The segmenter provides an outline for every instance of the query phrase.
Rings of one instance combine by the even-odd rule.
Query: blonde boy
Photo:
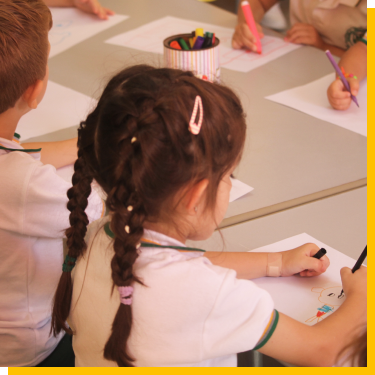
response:
[[[51,13],[42,0],[0,0],[0,206],[0,366],[34,366],[43,363],[50,366],[55,365],[74,364],[74,355],[66,338],[50,336],[51,304],[55,289],[60,276],[63,262],[63,249],[62,242],[64,231],[69,225],[69,212],[66,207],[67,199],[66,192],[71,186],[56,174],[56,168],[73,163],[76,158],[76,139],[61,142],[37,144],[19,144],[19,136],[14,134],[20,118],[29,111],[37,108],[44,95],[48,79],[48,68],[47,64],[49,49],[48,32],[52,25]],[[103,203],[97,194],[93,192],[88,199],[87,217],[91,221],[99,218],[103,212]],[[51,357],[65,360],[63,356],[70,361],[61,363],[51,361]]]

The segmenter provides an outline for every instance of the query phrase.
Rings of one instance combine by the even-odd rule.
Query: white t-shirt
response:
[[[312,25],[318,32],[326,43],[339,47],[346,50],[360,39],[367,30],[367,0],[290,0],[290,10],[291,24],[300,23],[304,23]]]
[[[128,343],[129,352],[136,359],[134,366],[237,366],[236,354],[254,348],[260,339],[265,337],[271,326],[276,327],[274,304],[269,294],[255,285],[252,281],[237,279],[235,271],[213,265],[201,252],[182,252],[172,249],[140,247],[139,255],[133,267],[134,272],[143,282],[145,286],[135,282],[132,307],[133,323]],[[103,229],[108,217],[90,224],[86,240],[88,247],[87,253],[79,259],[73,273],[73,296],[70,315],[68,321],[74,332],[73,339],[73,347],[76,357],[76,366],[118,366],[115,362],[104,359],[103,350],[111,332],[111,327],[120,303],[118,291],[115,287],[112,294],[111,261],[114,253],[112,240]],[[145,238],[165,246],[185,246],[178,241],[153,231],[145,231]]]
[[[1,173],[0,184],[0,366],[32,366],[38,364],[54,350],[62,336],[55,338],[49,334],[50,328],[52,299],[61,274],[63,261],[63,243],[64,231],[69,225],[69,212],[66,206],[68,200],[66,193],[70,185],[56,174],[56,169],[50,165],[43,165],[40,161],[40,152],[10,151],[5,149],[24,150],[17,142],[0,138],[0,169]],[[86,211],[91,222],[101,217],[103,210],[103,203],[96,192],[89,197],[89,205]]]

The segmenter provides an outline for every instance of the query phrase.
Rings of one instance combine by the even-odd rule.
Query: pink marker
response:
[[[260,39],[255,22],[250,5],[247,1],[242,1],[241,6],[247,23],[253,35],[255,36],[256,40],[257,53],[261,54],[262,52],[262,47]]]

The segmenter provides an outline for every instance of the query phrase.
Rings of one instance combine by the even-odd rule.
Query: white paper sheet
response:
[[[230,200],[228,201],[232,202],[237,199],[243,196],[249,192],[253,190],[253,188],[242,182],[236,179],[231,178],[232,184],[232,188],[230,194]],[[64,167],[57,170],[58,175],[68,182],[72,183],[71,182],[72,176],[74,172],[74,168],[73,165],[69,165]]]
[[[282,39],[268,36],[265,36],[262,40],[263,51],[261,55],[243,50],[234,50],[231,46],[231,39],[235,29],[194,21],[168,16],[144,25],[140,27],[109,39],[105,42],[112,44],[154,53],[163,54],[163,42],[165,38],[175,35],[185,33],[189,33],[199,27],[203,28],[206,31],[214,32],[220,40],[220,66],[229,69],[243,72],[247,72],[271,61],[291,51],[300,47],[300,46],[284,42]]]
[[[255,189],[246,184],[236,179],[231,178],[232,186],[230,193],[230,197],[229,202],[232,202],[252,191]]]
[[[279,311],[305,324],[312,325],[336,311],[345,299],[345,296],[339,299],[338,297],[342,289],[342,285],[340,275],[340,268],[345,267],[352,268],[356,261],[305,233],[274,243],[251,251],[256,252],[274,252],[292,249],[310,242],[314,243],[327,250],[327,255],[330,260],[330,265],[325,273],[316,277],[303,277],[295,276],[279,278],[266,277],[253,280],[258,286],[268,291],[271,295],[275,303],[275,308]],[[325,305],[333,309],[317,318],[318,309]],[[361,253],[362,249],[358,248],[358,257]]]
[[[348,110],[344,111],[334,110],[329,103],[326,92],[329,86],[335,78],[335,72],[322,78],[305,85],[288,90],[266,97],[266,99],[282,104],[295,109],[322,120],[329,122],[367,137],[367,79],[361,82],[358,97],[359,108],[352,102]]]
[[[111,27],[128,18],[129,16],[115,14],[117,15],[109,16],[109,20],[101,20],[94,15],[85,13],[75,8],[51,8],[53,22],[53,26],[49,33],[49,39],[51,46],[50,58],[91,37],[100,32]]]
[[[86,118],[91,109],[96,105],[97,101],[83,94],[53,82],[49,80],[45,95],[42,101],[36,110],[31,111],[21,118],[17,128],[16,132],[20,134],[22,142],[30,138],[53,132],[76,125]]]

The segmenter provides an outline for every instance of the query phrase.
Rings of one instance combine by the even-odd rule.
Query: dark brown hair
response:
[[[79,258],[86,249],[84,238],[88,221],[85,210],[92,180],[96,180],[108,195],[106,206],[112,213],[111,228],[114,233],[114,255],[111,263],[113,286],[128,286],[135,282],[141,282],[133,272],[132,267],[138,255],[136,247],[142,238],[144,220],[159,220],[168,216],[173,217],[172,200],[181,189],[207,178],[209,182],[205,208],[215,209],[217,189],[222,178],[239,160],[244,144],[246,128],[243,111],[239,99],[231,90],[219,84],[202,81],[189,72],[170,69],[157,69],[143,64],[123,70],[111,80],[105,89],[96,108],[80,126],[78,138],[79,151],[73,178],[73,187],[68,191],[71,226],[66,232],[70,257]],[[104,358],[118,362],[118,366],[130,366],[133,360],[127,351],[126,346],[132,323],[132,311],[130,306],[121,303],[113,323],[111,335],[104,349]],[[69,313],[72,293],[71,272],[64,272],[56,292],[52,318],[52,330],[56,336],[61,330],[72,333],[65,323]],[[203,124],[199,135],[190,134],[188,127],[197,94],[201,97],[204,110]],[[126,233],[125,226],[129,226],[130,234]],[[130,211],[126,208],[130,205],[134,208]]]
[[[45,77],[49,46],[48,39],[48,31],[52,25],[52,18],[49,10],[42,0],[0,0],[0,114],[13,107],[17,101],[27,89],[38,80],[42,80]]]

